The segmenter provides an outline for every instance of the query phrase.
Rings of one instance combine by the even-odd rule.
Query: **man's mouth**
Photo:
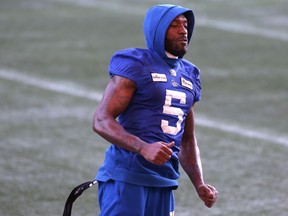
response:
[[[186,43],[187,44],[188,43],[188,39],[185,37],[181,38],[178,39],[179,42]]]

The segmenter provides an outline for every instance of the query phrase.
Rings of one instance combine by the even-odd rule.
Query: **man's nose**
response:
[[[187,34],[188,32],[186,26],[182,25],[178,28],[180,29],[177,31],[181,34]]]

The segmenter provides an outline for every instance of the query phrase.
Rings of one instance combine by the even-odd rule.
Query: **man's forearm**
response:
[[[198,187],[204,184],[202,166],[201,159],[199,150],[198,146],[190,145],[195,147],[192,149],[181,149],[181,151],[179,153],[179,157],[180,163],[182,167],[187,174],[193,184],[196,189],[196,191]]]
[[[93,125],[93,130],[106,140],[109,142],[114,144],[129,151],[138,153],[142,150],[141,149],[146,143],[137,137],[127,132],[116,120],[112,118],[108,121],[108,116],[104,121],[99,118],[95,117]]]

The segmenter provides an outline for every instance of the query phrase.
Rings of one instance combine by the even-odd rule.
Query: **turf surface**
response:
[[[74,186],[93,178],[98,168],[102,162],[107,143],[92,131],[92,121],[93,113],[108,80],[107,67],[110,57],[116,50],[128,47],[145,47],[142,29],[142,22],[145,11],[151,6],[165,1],[111,0],[113,1],[71,0],[0,0],[0,7],[0,144],[0,216],[46,216],[61,215],[66,198]],[[196,107],[197,135],[203,160],[204,174],[206,181],[216,186],[220,193],[218,203],[211,209],[207,209],[197,197],[193,188],[186,175],[182,175],[179,188],[176,192],[176,216],[204,215],[209,216],[287,216],[288,170],[287,165],[288,143],[288,86],[287,60],[288,38],[288,3],[283,0],[259,0],[243,1],[207,0],[205,1],[170,1],[170,2],[193,8],[196,16],[196,26],[189,52],[186,57],[200,67],[202,74],[203,95],[202,100]],[[97,215],[98,209],[96,192],[98,188],[94,187],[84,193],[74,205],[73,215]]]

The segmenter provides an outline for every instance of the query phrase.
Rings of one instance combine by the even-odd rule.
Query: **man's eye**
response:
[[[171,25],[169,26],[173,27],[177,27],[177,23],[171,23]]]

